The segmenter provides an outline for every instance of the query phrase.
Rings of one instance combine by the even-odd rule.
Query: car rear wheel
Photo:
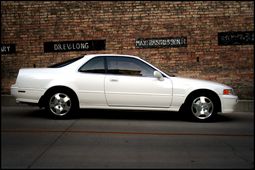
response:
[[[57,118],[65,118],[67,117],[77,109],[75,99],[71,92],[67,92],[59,91],[55,91],[51,93],[50,93],[47,98],[48,98],[46,102],[46,110],[53,116]]]

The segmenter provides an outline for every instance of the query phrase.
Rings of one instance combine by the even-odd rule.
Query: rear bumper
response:
[[[15,84],[11,86],[11,95],[15,97],[16,98],[16,102],[19,103],[38,103],[40,98],[44,94],[45,90],[39,89],[25,88],[21,88],[17,87]]]

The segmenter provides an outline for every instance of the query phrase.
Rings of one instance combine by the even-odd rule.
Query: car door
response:
[[[105,73],[105,60],[103,56],[99,56],[91,59],[87,62],[78,70],[78,74],[76,82],[77,89],[78,91],[77,96],[78,94],[80,102],[80,106],[81,108],[88,107],[98,107],[102,106],[103,107],[107,106],[104,89]]]
[[[142,107],[165,108],[170,107],[171,102],[172,98],[172,84],[170,79],[166,78],[162,80],[157,79],[153,76],[155,69],[150,66],[142,61],[138,59],[129,57],[117,56],[110,57],[110,55],[107,59],[107,74],[105,80],[105,93],[108,105],[110,106],[127,107]]]

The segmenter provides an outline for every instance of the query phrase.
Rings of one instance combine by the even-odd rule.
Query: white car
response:
[[[196,120],[204,121],[213,119],[218,112],[227,113],[232,112],[238,101],[238,97],[234,93],[232,88],[228,86],[214,82],[184,78],[170,76],[160,70],[147,62],[136,56],[111,54],[90,54],[45,68],[36,68],[20,69],[15,84],[11,86],[11,94],[16,97],[16,102],[30,103],[39,104],[40,107],[45,107],[47,111],[56,117],[62,118],[67,116],[81,108],[112,109],[152,110],[163,111],[184,111]]]

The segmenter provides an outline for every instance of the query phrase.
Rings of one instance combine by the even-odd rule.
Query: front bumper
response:
[[[234,112],[236,106],[238,102],[238,97],[233,95],[224,95],[221,97],[222,109],[222,113],[229,113]]]

